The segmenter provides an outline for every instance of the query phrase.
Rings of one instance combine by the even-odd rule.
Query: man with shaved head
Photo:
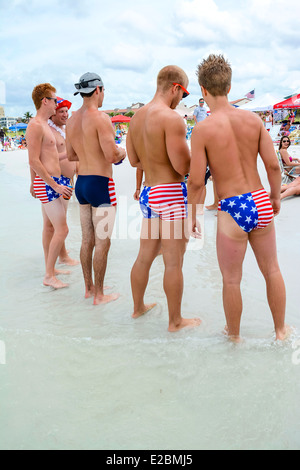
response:
[[[145,305],[144,297],[149,277],[149,271],[154,260],[161,250],[165,266],[164,281],[164,288],[168,302],[169,318],[169,331],[174,332],[186,327],[193,327],[199,325],[200,319],[184,319],[181,314],[181,304],[183,292],[183,282],[182,265],[187,242],[185,226],[187,222],[187,190],[184,181],[184,176],[189,172],[190,164],[190,154],[186,139],[186,130],[184,122],[179,114],[174,111],[181,100],[189,95],[187,89],[189,82],[187,75],[182,69],[176,66],[168,66],[160,70],[157,81],[157,91],[152,101],[138,111],[132,120],[127,138],[127,153],[132,166],[143,170],[145,174],[145,185],[140,198],[141,209],[144,217],[142,226],[140,251],[131,273],[131,279],[134,308],[133,318],[139,318],[153,308],[156,304]]]

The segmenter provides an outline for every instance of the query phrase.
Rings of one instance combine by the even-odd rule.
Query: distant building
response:
[[[124,115],[130,112],[134,113],[139,109],[143,107],[145,105],[142,103],[134,103],[136,104],[132,104],[132,106],[125,109],[117,108],[110,110],[104,110],[103,112],[109,115],[113,113],[116,114]]]
[[[0,118],[4,118],[5,116],[5,112],[4,107],[0,106]]]
[[[0,128],[8,128],[16,124],[17,123],[17,119],[16,118],[8,117],[0,117]]]

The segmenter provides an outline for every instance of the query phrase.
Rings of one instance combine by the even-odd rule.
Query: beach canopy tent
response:
[[[127,116],[120,115],[116,115],[111,118],[113,124],[114,123],[129,123],[131,120],[131,118]]]
[[[28,125],[24,123],[18,123],[14,125],[10,127],[9,126],[9,130],[14,131],[24,130],[28,128],[27,127]]]
[[[249,110],[249,111],[258,112],[272,111],[274,107],[274,105],[280,101],[280,98],[272,95],[273,94],[268,93],[258,98],[253,100],[249,103],[240,107],[240,109]]]
[[[277,102],[274,106],[274,109],[296,109],[300,108],[300,94],[298,94],[296,95],[291,97],[281,102]]]

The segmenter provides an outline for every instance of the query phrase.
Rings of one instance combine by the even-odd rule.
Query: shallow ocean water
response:
[[[300,328],[298,295],[300,250],[300,223],[292,216],[299,212],[299,197],[285,202],[280,217],[276,220],[279,257],[288,292],[287,322],[296,328],[292,339],[281,345],[274,342],[272,319],[267,306],[264,283],[250,248],[245,259],[243,287],[244,313],[242,325],[243,345],[229,344],[221,334],[224,324],[221,294],[221,277],[218,269],[215,246],[216,218],[213,213],[205,213],[205,234],[204,249],[187,252],[184,265],[185,289],[183,304],[184,316],[200,316],[204,322],[200,329],[180,332],[174,336],[167,332],[167,306],[162,287],[163,263],[161,257],[154,261],[146,301],[158,301],[158,306],[151,314],[136,321],[131,319],[132,305],[129,275],[139,247],[138,239],[120,239],[118,231],[110,252],[106,283],[121,294],[119,301],[104,307],[93,307],[92,301],[83,299],[83,281],[80,267],[71,268],[73,274],[61,278],[71,284],[65,291],[52,291],[42,287],[44,265],[41,241],[41,205],[30,197],[26,150],[0,155],[0,190],[1,206],[0,253],[1,265],[0,288],[0,343],[5,346],[5,364],[0,364],[0,449],[118,449],[122,450],[263,449],[300,449],[299,407],[300,367],[295,361]],[[127,163],[114,170],[119,196],[127,195],[130,214],[135,216],[136,208],[132,201],[135,174]],[[78,258],[81,238],[78,204],[72,199],[68,217],[70,229],[67,245],[71,255]],[[125,223],[121,217],[117,223]]]

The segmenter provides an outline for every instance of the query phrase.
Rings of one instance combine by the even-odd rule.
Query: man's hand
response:
[[[32,183],[30,187],[30,194],[33,196],[31,197],[37,198],[36,194],[35,193],[33,183]]]
[[[55,191],[59,194],[60,194],[67,199],[69,199],[72,197],[73,189],[73,188],[66,186],[58,184],[56,184],[54,188],[52,184],[52,186]]]
[[[141,193],[140,189],[137,189],[133,196],[134,200],[139,201],[140,195],[140,191]]]
[[[281,200],[279,199],[270,198],[270,200],[274,213],[275,217],[279,215],[281,208]]]

